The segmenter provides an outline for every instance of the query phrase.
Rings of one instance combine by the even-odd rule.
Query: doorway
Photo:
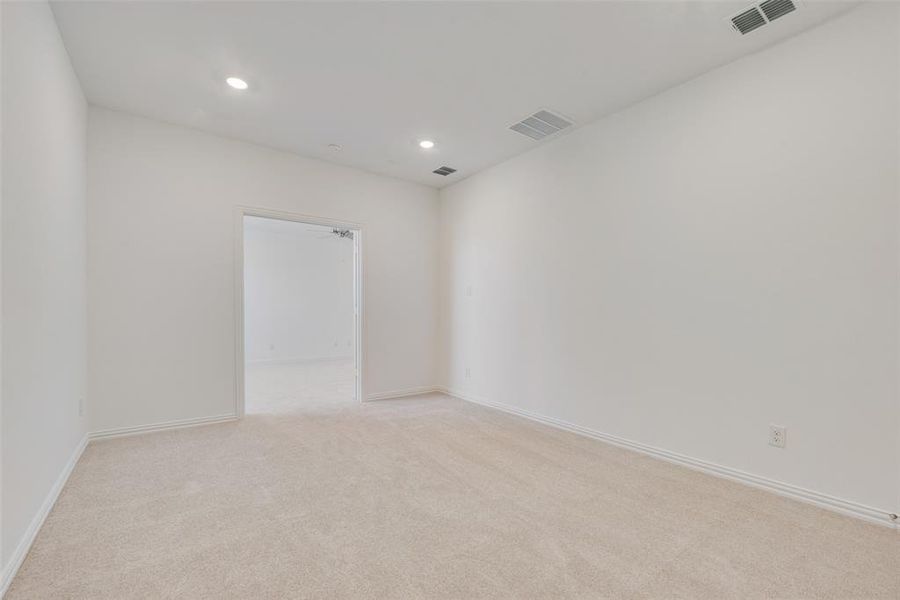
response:
[[[240,208],[236,219],[236,260],[238,331],[236,369],[238,414],[282,414],[327,407],[332,408],[358,403],[362,398],[362,345],[361,228],[358,224],[269,211]]]

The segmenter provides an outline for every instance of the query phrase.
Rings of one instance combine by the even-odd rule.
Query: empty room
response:
[[[798,0],[720,1],[90,1],[0,0],[0,164],[0,595],[4,600],[243,599],[900,599],[900,2]]]

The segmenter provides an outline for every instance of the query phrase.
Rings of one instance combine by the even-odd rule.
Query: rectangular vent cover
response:
[[[796,10],[797,6],[794,0],[766,0],[761,3],[744,10],[730,19],[733,28],[743,35],[755,30],[779,18]]]
[[[539,140],[556,133],[566,128],[570,127],[573,123],[566,119],[558,115],[545,110],[541,110],[521,121],[510,126],[511,130],[515,131],[535,140]]]
[[[760,4],[760,8],[768,20],[771,21],[796,10],[796,7],[792,0],[766,0]]]
[[[732,22],[735,29],[743,35],[765,25],[767,23],[763,16],[757,8],[753,7],[732,18]]]
[[[456,169],[447,166],[443,166],[433,171],[433,173],[443,176],[447,176],[451,174],[456,172]]]

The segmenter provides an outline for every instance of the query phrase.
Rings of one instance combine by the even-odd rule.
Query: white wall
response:
[[[2,563],[7,569],[44,503],[86,433],[85,419],[79,416],[79,401],[86,393],[85,184],[85,145],[86,103],[47,3],[5,3],[0,6],[2,13],[2,427]]]
[[[898,25],[895,5],[865,6],[774,47],[721,68],[441,191],[444,385],[460,393],[544,415],[620,437],[883,509],[900,509],[898,356]],[[769,423],[787,426],[786,449],[766,445]]]
[[[92,107],[89,113],[88,137],[89,343],[89,387],[92,405],[91,430],[102,430],[233,413],[235,391],[234,206],[245,205],[363,223],[366,378],[367,394],[434,385],[436,366],[438,193],[433,189],[116,112]]]
[[[252,363],[352,358],[354,354],[353,239],[334,236],[329,228],[315,227],[301,223],[246,216],[244,236],[244,269],[245,361]]]

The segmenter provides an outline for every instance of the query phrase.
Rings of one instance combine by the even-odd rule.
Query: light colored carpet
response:
[[[354,363],[353,358],[321,361],[280,364],[262,364],[248,365],[245,369],[245,414],[273,414],[353,402],[355,390]]]
[[[299,403],[288,412],[248,415],[243,421],[97,442],[87,449],[12,586],[7,599],[261,598],[547,598],[900,598],[900,536],[895,532],[440,395],[358,404],[351,402]]]

